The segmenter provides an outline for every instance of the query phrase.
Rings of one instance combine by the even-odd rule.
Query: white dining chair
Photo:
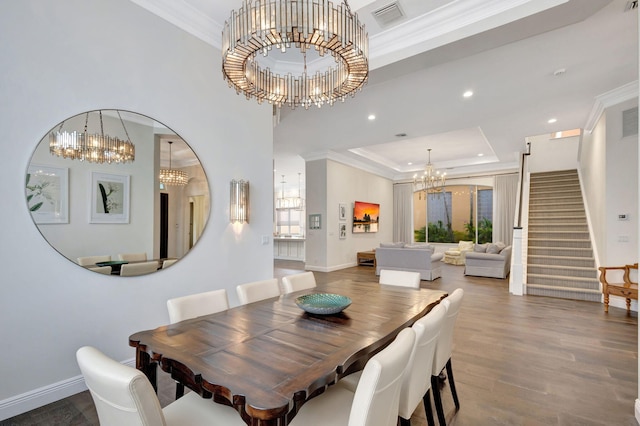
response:
[[[291,275],[286,276],[282,278],[282,282],[283,290],[284,294],[302,290],[309,289],[316,287],[316,283],[314,274],[310,271],[307,272]]]
[[[150,261],[148,262],[137,263],[133,263],[125,264],[121,265],[120,276],[135,276],[147,274],[158,270],[158,261]]]
[[[111,261],[111,256],[109,255],[99,255],[97,256],[88,256],[78,257],[77,260],[78,265],[83,266],[89,266],[94,265],[99,262],[106,262]]]
[[[270,298],[277,297],[280,295],[280,289],[277,278],[270,279],[246,283],[237,285],[236,290],[241,305],[243,305]]]
[[[171,324],[200,316],[212,314],[229,309],[228,299],[226,289],[220,289],[207,292],[199,293],[170,299],[166,302],[169,316],[169,320]],[[184,385],[176,381],[176,399],[182,398],[184,394]]]
[[[392,270],[380,270],[379,284],[398,286],[416,288],[420,287],[420,272]]]
[[[435,406],[440,426],[446,426],[446,422],[439,387],[439,375],[446,367],[447,377],[454,402],[456,411],[459,410],[460,406],[453,375],[451,362],[454,328],[464,295],[464,291],[460,288],[458,288],[440,303],[446,307],[447,311],[442,325],[435,352],[432,370],[432,375],[431,379]]]
[[[288,425],[292,426],[308,426],[312,425],[333,426],[397,426],[400,391],[404,373],[408,364],[415,341],[415,332],[410,328],[404,328],[392,343],[369,360],[366,364],[355,392],[340,386],[331,386],[322,394],[306,402]]]
[[[174,298],[167,300],[167,307],[171,324],[200,316],[207,315],[223,311],[229,308],[227,293],[226,289],[221,289]]]
[[[97,266],[95,267],[90,267],[86,268],[94,272],[101,273],[99,274],[111,275],[112,269],[112,267],[110,266]]]
[[[178,259],[165,259],[167,260],[163,260],[162,265],[162,269],[164,269],[172,265],[178,261]]]
[[[431,370],[435,353],[435,349],[440,332],[447,309],[443,304],[438,304],[426,315],[414,323],[412,327],[416,335],[416,340],[401,387],[399,409],[399,417],[401,426],[410,426],[410,418],[422,400],[424,405],[428,426],[435,426],[430,400],[431,378]],[[362,372],[357,372],[346,377],[338,382],[338,386],[342,386],[352,391],[356,390]]]
[[[145,253],[126,253],[122,254],[117,254],[118,260],[133,262],[147,261],[147,254]]]
[[[76,353],[76,358],[86,384],[92,396],[101,426],[143,425],[152,426],[156,425],[179,426],[188,425],[192,426],[201,425],[240,426],[245,425],[237,411],[228,406],[215,403],[192,392],[162,409],[154,389],[145,375],[137,369],[121,364],[107,356],[94,347],[83,346]]]

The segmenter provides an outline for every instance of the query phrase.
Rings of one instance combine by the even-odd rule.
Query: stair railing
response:
[[[526,176],[528,172],[528,164],[527,159],[530,154],[531,147],[531,143],[527,141],[527,150],[521,154],[518,191],[518,201],[516,207],[517,210],[516,221],[514,228],[512,246],[513,246],[511,271],[509,285],[509,293],[515,295],[523,295],[525,291],[523,257],[524,259],[523,246],[522,214],[524,207],[524,196]]]

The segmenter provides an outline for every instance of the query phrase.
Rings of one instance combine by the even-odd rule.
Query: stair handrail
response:
[[[515,229],[521,229],[522,227],[523,194],[524,190],[524,181],[525,161],[526,157],[531,154],[531,143],[527,141],[527,150],[521,154],[520,170],[519,179],[519,199],[517,207],[518,211],[518,220]]]

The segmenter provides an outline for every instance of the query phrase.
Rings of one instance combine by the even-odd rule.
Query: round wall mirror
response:
[[[186,255],[194,246],[204,230],[210,211],[210,195],[206,176],[199,160],[187,143],[172,130],[155,120],[141,114],[117,110],[97,110],[79,114],[60,123],[44,136],[34,151],[26,173],[26,195],[27,207],[38,230],[55,250],[81,267],[100,273],[118,276],[142,275],[167,268]]]

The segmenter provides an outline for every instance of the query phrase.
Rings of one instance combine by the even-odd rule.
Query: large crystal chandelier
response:
[[[428,193],[439,193],[444,190],[446,178],[446,173],[435,170],[431,162],[430,156],[431,150],[429,147],[428,152],[428,162],[425,167],[425,171],[420,178],[416,173],[414,176],[414,185],[417,189],[422,191],[425,195]]]
[[[98,111],[100,123],[100,133],[89,133],[88,128],[89,112],[86,112],[84,130],[83,132],[74,131],[70,132],[62,130],[65,121],[63,121],[57,131],[52,131],[49,136],[50,144],[50,154],[60,156],[66,159],[74,159],[96,163],[122,163],[133,162],[135,158],[135,146],[131,141],[119,111],[117,113],[125,133],[127,137],[126,141],[109,135],[104,133],[104,129],[102,111]]]
[[[159,181],[167,185],[179,186],[188,185],[188,176],[186,172],[172,168],[171,158],[172,154],[171,149],[173,141],[168,141],[169,147],[169,169],[160,169],[159,176]]]
[[[225,22],[222,35],[222,68],[224,79],[234,86],[238,94],[242,92],[249,99],[254,96],[260,104],[264,100],[279,107],[285,104],[293,108],[300,106],[307,108],[313,104],[319,107],[327,102],[330,106],[337,100],[344,101],[347,95],[352,95],[364,85],[368,76],[368,37],[364,25],[360,23],[356,14],[352,13],[346,1],[337,5],[328,0],[244,0],[241,8],[231,13],[229,20]],[[282,74],[269,68],[279,50],[285,59],[277,63],[285,64]],[[321,63],[323,67],[308,74],[306,57],[314,55],[314,63]],[[303,60],[290,61],[287,51],[294,45],[299,52]],[[290,66],[292,62],[302,63],[302,68],[294,69]],[[327,53],[331,55],[326,68],[323,57]],[[315,60],[315,55],[319,55],[319,59]]]

